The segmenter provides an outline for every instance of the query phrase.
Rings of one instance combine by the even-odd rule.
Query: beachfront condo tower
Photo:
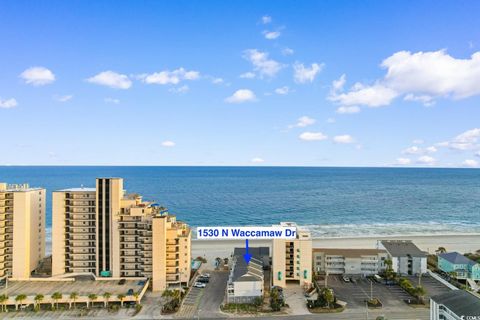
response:
[[[273,285],[278,286],[285,287],[287,283],[297,283],[307,287],[311,286],[312,280],[312,241],[310,233],[302,229],[292,222],[283,222],[279,225],[282,227],[296,227],[296,239],[273,239],[272,266],[272,281]]]
[[[45,254],[45,189],[39,188],[30,188],[28,184],[14,185],[10,185],[6,183],[0,183],[0,280],[6,277],[14,279],[28,279],[32,272],[43,258]]]
[[[176,220],[175,216],[169,215],[166,209],[155,203],[143,201],[139,194],[127,194],[123,188],[123,178],[96,178],[96,188],[75,188],[53,191],[52,218],[52,275],[57,276],[70,273],[75,274],[91,273],[99,277],[125,278],[140,277],[149,277],[152,282],[152,290],[161,291],[173,286],[186,285],[190,277],[191,265],[191,229],[184,223]]]

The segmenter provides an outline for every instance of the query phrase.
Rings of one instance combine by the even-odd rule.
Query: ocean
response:
[[[456,234],[480,233],[480,170],[472,169],[404,168],[272,167],[157,167],[83,166],[0,166],[0,182],[17,183],[28,183],[32,186],[47,188],[47,227],[51,227],[51,192],[58,189],[83,186],[94,187],[96,177],[123,177],[125,190],[142,194],[146,200],[153,200],[169,208],[170,213],[193,226],[250,225],[269,225],[284,221],[294,221],[308,228],[315,237],[331,237],[393,235]]]

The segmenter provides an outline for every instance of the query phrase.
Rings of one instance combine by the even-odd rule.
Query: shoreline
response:
[[[457,251],[461,253],[474,252],[480,249],[480,232],[473,234],[451,234],[417,235],[367,236],[353,237],[349,236],[343,237],[338,237],[312,238],[312,246],[315,248],[344,248],[361,249],[376,248],[377,240],[410,240],[422,250],[432,254],[440,247],[445,247],[447,251]],[[200,256],[207,259],[207,265],[211,266],[216,257],[225,258],[231,255],[235,247],[245,247],[245,240],[204,240],[192,239],[192,259]],[[268,246],[271,251],[272,240],[249,240],[250,247],[263,246]]]

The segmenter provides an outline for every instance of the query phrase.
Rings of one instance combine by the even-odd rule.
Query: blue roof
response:
[[[452,263],[453,264],[461,264],[474,265],[477,263],[469,259],[463,255],[457,252],[448,252],[450,253],[445,253],[438,255],[442,258]]]
[[[149,206],[153,207],[159,207],[161,206],[157,203],[154,203]]]

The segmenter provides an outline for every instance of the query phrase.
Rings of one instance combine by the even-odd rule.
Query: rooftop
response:
[[[54,191],[56,192],[96,192],[96,188],[83,187],[80,187],[76,188],[70,188],[58,190]]]
[[[453,312],[457,315],[466,317],[471,316],[479,316],[480,312],[480,299],[468,292],[463,290],[454,290],[440,295],[431,297],[432,300],[439,304],[443,305]]]
[[[43,188],[37,187],[30,187],[29,184],[25,183],[26,184],[11,184],[3,183],[4,182],[0,183],[0,191],[3,192],[27,192],[32,191],[43,190]]]
[[[263,267],[269,265],[269,247],[249,247],[249,254],[253,255],[249,264],[246,263],[243,257],[245,253],[245,248],[234,248],[234,258],[235,259],[233,271],[233,276],[231,281],[261,281],[263,278]]]
[[[426,257],[426,253],[422,251],[410,240],[382,240],[381,243],[391,256],[396,257],[405,257],[409,256],[414,257]]]
[[[476,264],[476,262],[469,259],[463,255],[457,252],[451,252],[447,253],[443,253],[438,256],[452,263],[453,264],[461,264],[472,265],[472,266]]]
[[[335,255],[342,256],[350,258],[359,258],[362,256],[374,255],[378,255],[380,253],[386,253],[386,251],[385,250],[375,249],[353,249],[333,248],[313,248],[313,252],[322,252],[326,254],[327,255]]]
[[[8,281],[8,295],[12,297],[20,294],[24,294],[28,296],[39,294],[48,295],[49,296],[55,292],[59,292],[66,296],[75,291],[79,295],[97,294],[99,296],[106,292],[109,292],[113,295],[122,294],[126,294],[129,289],[134,289],[134,291],[140,291],[143,287],[138,280],[129,280],[127,279],[123,285],[119,285],[117,280],[95,280],[85,277],[74,281],[12,281]]]

